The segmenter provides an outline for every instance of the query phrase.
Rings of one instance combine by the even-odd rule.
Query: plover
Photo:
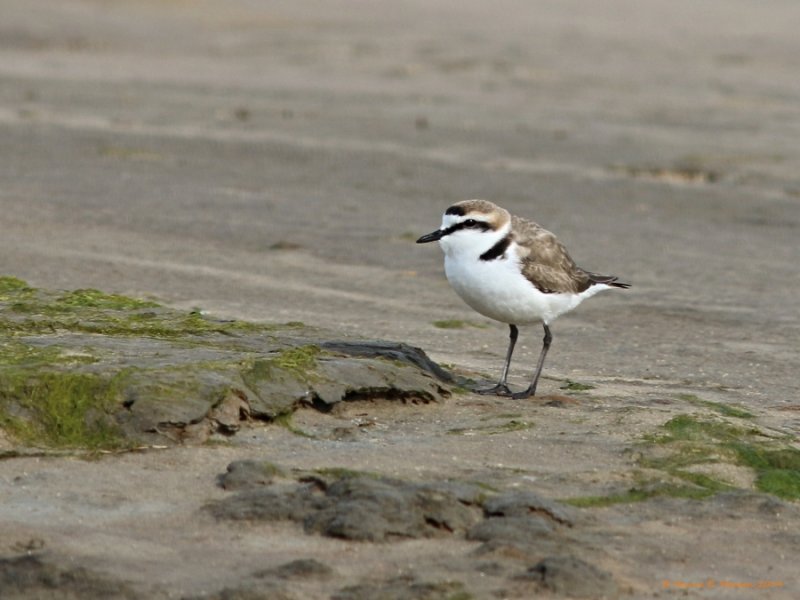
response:
[[[618,281],[617,277],[591,273],[577,266],[556,236],[536,223],[513,215],[491,202],[483,200],[465,200],[450,206],[444,213],[441,228],[419,238],[417,244],[438,241],[445,254],[445,271],[447,279],[458,295],[473,309],[485,316],[509,325],[510,340],[500,381],[491,388],[474,390],[480,393],[526,398],[534,394],[552,338],[549,325],[559,316],[575,308],[584,300],[603,290],[614,288],[630,288],[629,284]],[[541,322],[544,328],[543,344],[532,381],[526,390],[512,394],[507,384],[509,368],[518,333],[518,325],[528,325]]]

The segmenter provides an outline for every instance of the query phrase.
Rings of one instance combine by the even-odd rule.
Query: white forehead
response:
[[[463,221],[470,217],[466,216],[462,216],[451,214],[444,214],[442,221],[442,229],[445,229],[455,224]]]

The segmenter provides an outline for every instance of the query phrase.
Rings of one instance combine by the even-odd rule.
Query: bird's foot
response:
[[[535,389],[530,389],[530,388],[523,391],[511,394],[511,398],[517,400],[522,399],[526,399],[535,395]]]
[[[473,390],[475,393],[483,395],[513,396],[514,395],[505,383],[499,383],[489,388],[478,388]]]

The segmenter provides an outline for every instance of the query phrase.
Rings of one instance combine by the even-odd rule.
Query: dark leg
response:
[[[512,324],[510,326],[510,340],[505,362],[500,381],[493,387],[485,389],[476,389],[475,392],[481,394],[494,394],[506,396],[511,395],[511,392],[507,385],[507,379],[512,355],[518,335],[518,328]]]
[[[536,370],[531,384],[525,391],[513,394],[512,397],[515,399],[523,399],[534,395],[536,390],[537,384],[543,367],[544,361],[552,340],[552,336],[548,325],[543,323],[545,333],[543,341],[543,346],[538,361]]]

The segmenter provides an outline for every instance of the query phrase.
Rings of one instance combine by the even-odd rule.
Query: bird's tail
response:
[[[618,281],[618,277],[614,276],[609,276],[592,273],[588,273],[590,280],[593,284],[603,284],[614,287],[625,289],[631,288],[631,284],[626,283]]]

